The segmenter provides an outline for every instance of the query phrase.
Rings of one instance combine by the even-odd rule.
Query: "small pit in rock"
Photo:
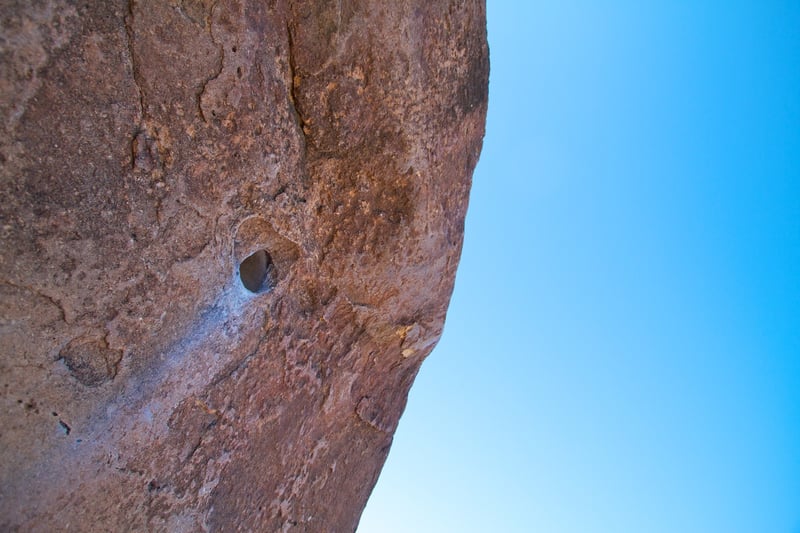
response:
[[[239,273],[242,283],[246,289],[253,293],[257,294],[267,292],[273,289],[276,283],[276,271],[270,254],[265,250],[259,250],[246,258],[239,266]]]

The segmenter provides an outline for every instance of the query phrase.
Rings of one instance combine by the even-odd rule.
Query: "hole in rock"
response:
[[[254,293],[261,293],[270,291],[276,285],[276,271],[271,257],[266,250],[259,250],[246,258],[240,265],[239,270],[241,281],[245,288]]]

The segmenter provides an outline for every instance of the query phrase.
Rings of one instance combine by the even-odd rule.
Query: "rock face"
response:
[[[480,150],[487,103],[488,61],[483,0],[371,0],[134,0],[130,1],[4,0],[0,1],[0,224],[0,531],[353,531],[387,454],[413,378],[441,334],[460,252],[471,177]]]

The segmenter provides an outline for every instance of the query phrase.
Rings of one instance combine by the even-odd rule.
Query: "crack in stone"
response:
[[[182,462],[184,464],[189,463],[194,456],[203,445],[207,435],[210,430],[217,426],[221,418],[220,413],[209,413],[216,417],[212,421],[204,425],[201,432],[195,443],[193,443],[191,448]]]
[[[306,145],[308,145],[308,135],[306,123],[298,107],[298,100],[297,90],[300,79],[297,73],[297,67],[294,55],[294,41],[290,25],[287,22],[286,29],[287,33],[289,77],[289,88],[288,95],[292,110],[296,120],[297,125],[302,135]]]
[[[71,325],[72,321],[67,319],[67,313],[62,303],[56,299],[34,288],[14,283],[7,280],[0,280],[0,283],[29,292],[48,301],[59,310],[61,316],[60,318],[66,325]]]
[[[288,71],[289,77],[287,91],[287,97],[290,108],[290,114],[293,115],[296,127],[299,132],[298,139],[300,143],[300,163],[302,178],[305,183],[309,183],[309,176],[307,163],[308,151],[310,144],[310,130],[308,130],[299,108],[298,88],[300,80],[297,70],[297,66],[294,53],[295,44],[290,23],[286,21]]]
[[[212,43],[218,47],[219,51],[219,63],[216,72],[204,81],[200,90],[197,95],[197,103],[199,114],[203,121],[207,123],[210,121],[203,110],[202,100],[209,83],[219,78],[224,68],[225,56],[225,52],[224,45],[215,38],[213,30],[213,14],[219,2],[217,1],[212,4],[209,10],[209,13],[206,19],[206,24]]]

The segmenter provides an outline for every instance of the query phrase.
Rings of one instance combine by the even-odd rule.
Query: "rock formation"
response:
[[[483,0],[113,0],[0,0],[0,399],[0,531],[353,531],[387,454],[413,378],[441,334],[460,253],[471,175],[480,151],[487,103],[488,56]]]

